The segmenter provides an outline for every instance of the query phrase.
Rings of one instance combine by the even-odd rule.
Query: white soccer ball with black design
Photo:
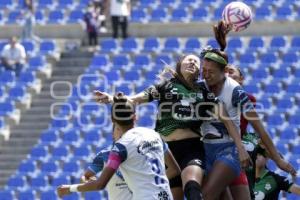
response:
[[[224,9],[222,15],[223,19],[226,23],[227,24],[231,26],[233,31],[238,32],[239,32],[246,29],[250,24],[252,20],[252,12],[249,6],[242,2],[230,2]]]

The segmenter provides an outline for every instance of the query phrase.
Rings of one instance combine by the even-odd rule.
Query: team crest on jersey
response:
[[[267,190],[270,190],[272,188],[270,183],[267,183],[265,186],[266,191]]]

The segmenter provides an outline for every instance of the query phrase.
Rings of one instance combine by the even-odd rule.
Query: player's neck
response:
[[[224,82],[225,84],[226,77],[224,77],[224,78],[219,81],[219,82],[213,85],[209,86],[210,91],[211,91],[216,95],[214,96],[218,96],[221,92],[223,88]]]

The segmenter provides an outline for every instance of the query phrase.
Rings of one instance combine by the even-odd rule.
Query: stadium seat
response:
[[[46,8],[50,8],[54,6],[52,5],[55,5],[53,1],[54,0],[38,0],[38,8],[41,9]]]
[[[270,99],[268,98],[262,98],[262,99],[257,102],[257,103],[262,105],[263,107],[263,109],[268,110],[272,107],[272,103]]]
[[[31,160],[26,160],[28,161],[22,161],[19,166],[18,168],[18,172],[22,174],[26,174],[33,173],[36,169],[36,162]]]
[[[41,42],[40,47],[40,52],[43,54],[51,54],[55,52],[56,50],[56,45],[54,41],[50,40],[46,40],[46,41]]]
[[[121,52],[124,53],[129,53],[136,52],[138,49],[138,45],[136,39],[131,37],[132,38],[126,38],[126,39],[122,41],[121,46]]]
[[[278,115],[274,115],[268,116],[267,123],[268,126],[273,126],[282,125],[284,122],[284,120],[282,116],[277,114]]]
[[[60,177],[56,177],[52,179],[51,184],[53,187],[57,187],[64,184],[70,184],[71,182],[70,177],[68,176],[58,176]]]
[[[294,114],[296,115],[292,115],[289,117],[289,121],[288,121],[290,125],[300,127],[300,115],[298,114]]]
[[[290,84],[292,85],[288,85],[286,90],[288,93],[295,94],[300,93],[300,88],[299,84]]]
[[[18,82],[24,86],[28,87],[29,85],[29,87],[33,86],[36,80],[37,80],[36,75],[36,73],[32,71],[31,72],[27,71],[28,72],[24,72],[20,74]]]
[[[281,130],[280,137],[281,139],[288,140],[294,140],[296,139],[298,135],[296,129],[292,127],[289,127],[285,128],[282,132]]]
[[[201,6],[201,7],[198,8],[193,10],[192,15],[192,21],[202,21],[208,18],[208,12],[205,8]]]
[[[99,69],[101,69],[108,64],[109,61],[107,56],[105,55],[99,54],[101,55],[95,55],[92,59],[90,66],[90,68]]]
[[[68,156],[69,154],[69,148],[65,146],[60,146],[58,147],[54,147],[52,150],[51,155],[52,153],[52,158],[57,159],[62,159]]]
[[[164,45],[163,52],[176,52],[180,51],[180,43],[177,37],[169,37],[165,39]]]
[[[287,6],[279,7],[276,12],[276,19],[279,20],[286,20],[290,18],[292,13],[293,13],[293,11],[291,7],[290,6],[290,5]]]
[[[138,81],[141,77],[140,71],[135,70],[131,70],[124,73],[124,80],[127,81]]]
[[[68,23],[77,23],[83,19],[84,13],[80,10],[72,10],[69,15]]]
[[[48,154],[48,148],[45,146],[37,146],[32,149],[31,150],[30,157],[33,158],[38,159],[45,158]]]
[[[80,137],[80,132],[77,130],[72,129],[66,132],[62,135],[62,139],[64,143],[65,144],[69,144],[74,143],[78,141]]]
[[[63,172],[67,174],[78,173],[79,171],[80,166],[79,162],[65,162],[63,166]]]
[[[103,53],[113,53],[117,51],[117,43],[115,39],[104,39],[100,41],[100,49],[102,50],[99,50]]]
[[[0,81],[1,85],[5,86],[6,85],[10,87],[14,85],[15,84],[16,76],[14,71],[5,71],[1,73],[0,76]]]
[[[291,47],[294,48],[299,49],[300,47],[300,36],[294,36],[292,39],[291,43]]]
[[[15,11],[11,11],[8,15],[6,23],[10,24],[15,23],[16,23],[19,18],[22,14],[19,10]]]
[[[25,177],[21,176],[16,176],[14,177],[10,177],[7,182],[7,186],[13,188],[18,188],[16,187],[20,188],[25,187],[27,185],[26,182]]]
[[[79,193],[70,193],[72,194],[63,197],[62,199],[65,200],[80,200],[81,199]]]
[[[41,175],[37,177],[32,177],[30,181],[30,187],[38,189],[39,188],[46,188],[44,187],[48,186],[48,180],[47,176]]]
[[[58,163],[54,161],[50,161],[42,163],[41,167],[41,171],[48,174],[50,173],[54,173],[58,171],[59,169]]]
[[[271,15],[272,17],[271,8],[269,7],[260,7],[256,9],[255,12],[255,20],[265,20],[269,18]]]
[[[72,7],[74,3],[73,0],[59,0],[58,3],[57,7],[61,8],[65,9],[63,8],[69,8],[67,7],[71,8]]]
[[[142,8],[147,8],[152,7],[156,4],[156,0],[142,0],[138,1],[139,3],[139,7]]]
[[[154,37],[149,37],[144,40],[143,48],[143,52],[157,52],[159,48],[160,45],[159,44],[158,38]]]
[[[64,119],[53,119],[51,124],[51,128],[52,127],[55,129],[59,129],[66,128],[68,125],[68,120]]]
[[[83,145],[85,146],[75,147],[74,150],[73,155],[79,157],[89,157],[91,154],[91,148],[90,150],[89,146],[87,146]]]
[[[250,52],[246,52],[246,53],[240,55],[239,59],[241,64],[248,64],[246,65],[250,64],[254,64],[256,62],[256,58],[254,54]]]
[[[28,40],[24,41],[21,42],[21,43],[24,47],[27,54],[32,54],[35,50],[35,45],[32,41]]]
[[[193,37],[189,38],[188,38],[185,43],[185,47],[183,51],[187,53],[193,53],[197,52],[198,53],[200,52],[201,44],[199,40],[197,39],[199,38]]]
[[[150,22],[166,22],[167,18],[167,10],[164,8],[159,8],[152,10],[150,20]]]
[[[256,93],[260,92],[260,90],[259,86],[255,83],[250,83],[252,84],[248,84],[243,86],[245,91],[250,93],[253,94],[251,93]]]
[[[264,87],[264,92],[266,93],[270,93],[274,94],[275,93],[280,93],[281,91],[281,87],[277,84],[269,84]]]
[[[137,122],[138,126],[147,127],[153,127],[154,121],[151,116],[147,115],[140,117]]]
[[[14,194],[13,190],[9,189],[5,190],[0,190],[0,194],[1,200],[11,200],[16,198],[14,198]]]
[[[249,48],[263,48],[265,44],[264,45],[264,41],[262,37],[257,36],[255,37],[251,37],[250,41],[249,42]]]
[[[276,63],[278,60],[277,61],[277,56],[273,53],[267,53],[263,54],[260,58],[261,63],[272,64]]]
[[[115,55],[112,60],[113,66],[117,66],[115,67],[121,66],[123,67],[129,65],[130,61],[130,60],[127,54],[118,54],[120,55]]]
[[[147,16],[146,12],[147,13],[145,9],[133,9],[131,12],[131,22],[135,23],[139,23],[146,22],[147,20]]]
[[[284,37],[280,36],[275,36],[277,37],[273,37],[270,44],[270,48],[274,49],[275,48],[282,48],[286,46],[286,41]]]
[[[9,96],[11,100],[16,101],[23,101],[25,97],[29,95],[26,91],[26,88],[23,86],[16,86],[12,88],[11,88],[9,92]]]
[[[35,190],[29,189],[25,191],[21,191],[18,193],[18,197],[17,199],[19,200],[23,200],[36,199],[36,192],[34,191]]]
[[[134,66],[138,68],[140,68],[144,66],[146,67],[150,65],[151,61],[150,63],[151,58],[146,54],[139,54],[141,55],[136,55],[134,58]]]
[[[188,11],[184,8],[177,8],[173,10],[171,16],[171,21],[174,22],[187,22],[188,18]]]
[[[12,102],[3,102],[5,103],[0,103],[0,116],[8,116],[14,112],[15,108],[15,104]]]
[[[280,141],[283,141],[276,144],[276,148],[278,149],[279,153],[282,153],[280,154],[284,155],[288,152],[287,143],[282,140]]]
[[[169,65],[172,65],[173,62],[172,59],[169,54],[158,54],[155,59],[155,64],[160,66],[164,66],[165,64],[165,63]]]
[[[233,37],[235,38],[231,38],[228,40],[227,47],[228,49],[232,49],[235,50],[243,47],[243,45],[242,40],[238,37]]]
[[[265,68],[259,68],[255,70],[252,72],[252,77],[256,79],[265,79],[267,78],[269,74],[267,69]]]
[[[283,61],[285,65],[288,64],[293,64],[297,63],[300,59],[298,59],[298,57],[296,53],[297,52],[289,52],[285,54],[284,54],[282,58],[282,62]]]
[[[40,200],[57,200],[59,199],[57,195],[55,190],[50,190],[46,191],[41,191],[40,194]],[[60,186],[58,185],[52,185],[55,186]]]
[[[215,39],[209,39],[207,42],[206,46],[210,46],[214,48],[219,48],[219,45]]]
[[[291,99],[287,99],[283,98],[283,99],[278,100],[277,105],[276,103],[277,108],[282,109],[289,109],[293,107],[294,103],[295,102]]]
[[[102,199],[102,196],[100,192],[98,191],[95,191],[91,192],[86,192],[84,195],[85,200],[97,200],[95,199],[100,200]]]
[[[45,16],[44,18],[45,15],[43,11],[44,10],[38,10],[36,11],[35,12],[35,19],[37,23],[43,24],[45,20]]]
[[[100,140],[101,134],[99,130],[97,129],[93,129],[89,131],[84,134],[84,141],[87,142],[93,143],[94,142],[99,142]]]
[[[9,7],[13,5],[13,1],[11,0],[1,0],[0,3],[0,9],[4,9]]]

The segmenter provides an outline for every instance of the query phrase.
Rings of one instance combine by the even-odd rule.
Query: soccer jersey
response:
[[[171,134],[174,130],[178,129],[182,129],[189,128],[198,133],[202,122],[201,117],[207,116],[206,111],[207,109],[211,109],[213,107],[210,105],[204,104],[204,102],[210,102],[215,103],[215,98],[213,93],[209,93],[204,84],[205,83],[199,83],[197,89],[195,91],[184,86],[180,81],[174,78],[164,81],[160,84],[152,85],[143,92],[149,97],[149,101],[158,100],[159,112],[157,115],[156,127],[155,130],[161,134],[165,136]]]
[[[250,101],[246,93],[238,83],[230,77],[226,77],[222,90],[217,98],[223,103],[228,114],[231,119],[239,132],[240,128],[240,118],[241,112],[243,113],[253,108],[253,104]],[[204,138],[204,143],[220,143],[231,142],[233,141],[228,132],[224,124],[219,120],[214,118],[203,122],[201,127],[203,132]],[[208,134],[215,135],[215,139],[207,139],[204,137]]]
[[[170,191],[169,182],[165,172],[164,153],[164,144],[158,133],[151,129],[139,127],[136,127],[124,133],[120,139],[116,141],[110,154],[117,154],[121,161],[119,168],[126,182],[133,193],[133,200],[173,200],[172,195]]]
[[[108,196],[110,200],[121,200],[119,199],[126,200],[132,200],[132,193],[128,187],[120,171],[121,170],[117,170],[108,183],[106,187],[107,193],[108,191]],[[96,174],[102,171],[103,168],[108,159],[108,156],[111,148],[110,148],[102,150],[98,153],[97,154],[93,160],[92,163],[89,164],[88,169],[91,171]]]
[[[279,175],[273,172],[266,170],[265,171],[260,177],[256,179],[255,184],[254,192],[255,194],[255,200],[274,200],[278,199],[279,194],[281,190],[288,192],[293,183],[288,180],[288,178]]]

